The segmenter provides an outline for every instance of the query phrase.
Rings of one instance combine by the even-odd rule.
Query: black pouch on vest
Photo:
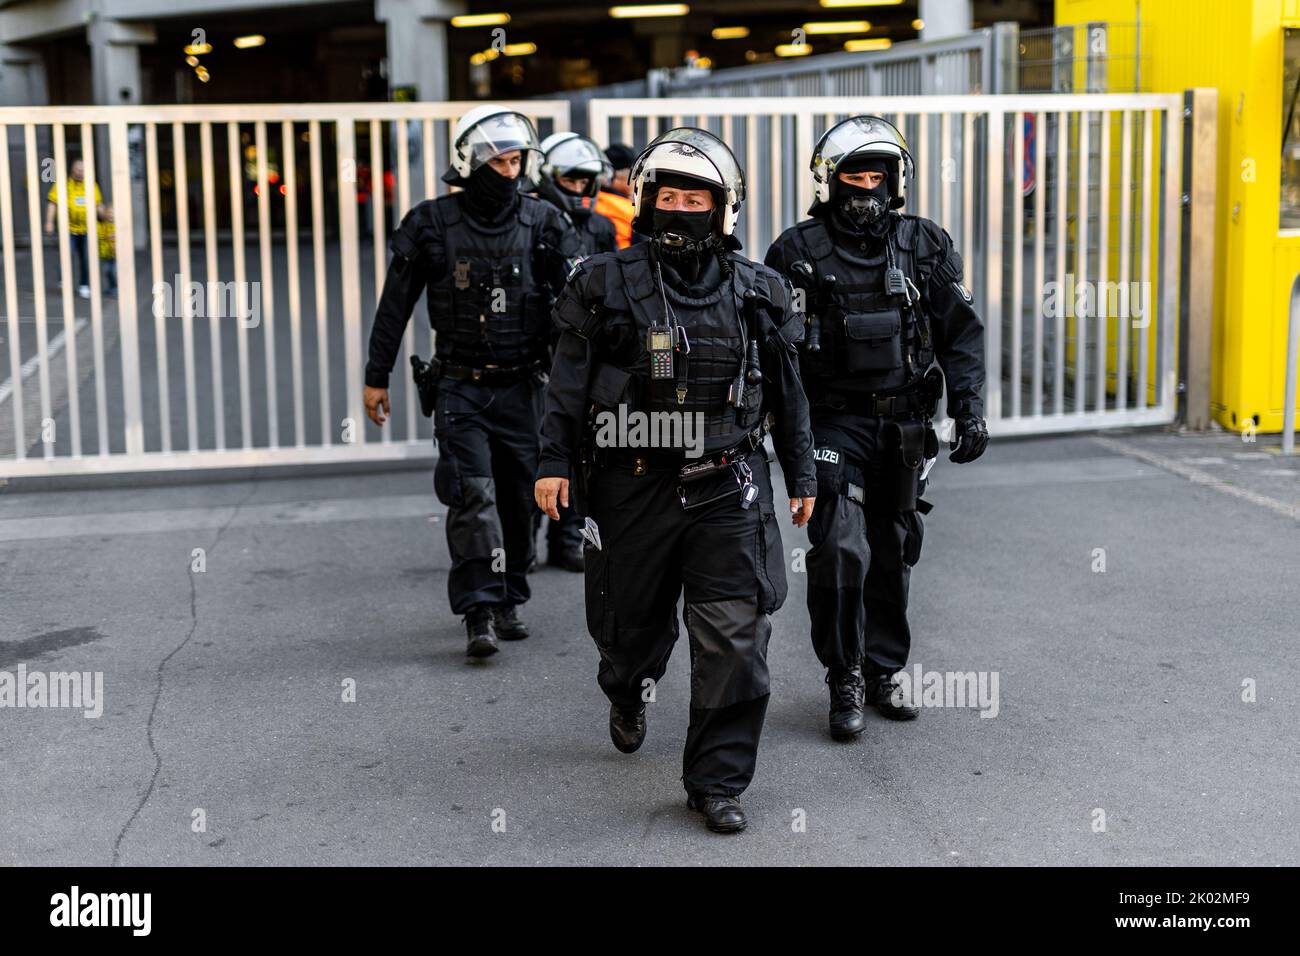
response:
[[[902,368],[903,362],[901,333],[902,321],[899,309],[890,309],[881,311],[865,313],[849,313],[844,316],[846,369],[850,372],[888,372]]]
[[[625,400],[631,374],[609,363],[600,363],[595,367],[589,392],[591,402],[604,408],[613,408]]]

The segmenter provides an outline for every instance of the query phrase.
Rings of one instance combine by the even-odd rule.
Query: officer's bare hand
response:
[[[804,527],[808,522],[813,514],[815,497],[790,498],[790,508],[793,524],[797,527]]]
[[[371,421],[380,426],[384,424],[390,414],[390,408],[389,397],[387,389],[371,387],[367,385],[364,389],[363,399],[367,414]]]
[[[560,520],[560,515],[557,505],[569,508],[569,479],[553,477],[538,480],[535,484],[535,499],[540,509],[553,519]]]

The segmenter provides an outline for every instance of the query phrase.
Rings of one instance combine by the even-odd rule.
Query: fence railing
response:
[[[752,258],[762,259],[776,235],[805,215],[813,194],[808,162],[823,130],[851,114],[882,114],[902,130],[917,162],[907,210],[937,221],[951,233],[966,262],[966,278],[986,325],[988,379],[986,401],[991,432],[1025,434],[1171,422],[1176,412],[1175,342],[1179,301],[1179,227],[1183,110],[1181,94],[889,97],[770,97],[591,101],[588,126],[597,142],[622,141],[640,147],[671,126],[694,125],[710,129],[731,144],[747,174],[748,196],[737,233]]]
[[[0,477],[411,458],[430,455],[429,430],[406,372],[407,356],[432,350],[423,302],[416,308],[392,382],[393,418],[381,434],[365,421],[361,400],[365,336],[387,266],[387,236],[412,204],[444,191],[448,128],[467,103],[0,109],[0,283]],[[966,260],[966,278],[986,323],[989,427],[1000,435],[1167,423],[1176,413],[1180,181],[1184,120],[1181,94],[883,97],[780,97],[593,100],[588,115],[594,139],[642,145],[672,125],[704,125],[732,144],[750,186],[737,231],[750,256],[761,260],[775,235],[804,216],[813,196],[807,161],[822,130],[847,115],[879,112],[903,129],[917,161],[907,209],[945,225]],[[568,126],[568,102],[528,101],[514,105],[537,119],[542,134]],[[74,152],[87,167],[82,188],[69,179]],[[94,241],[109,206],[116,235]],[[95,197],[97,182],[106,207],[75,202],[78,191]],[[55,211],[53,235],[44,234],[48,211]],[[84,245],[85,287],[76,267]]]
[[[0,238],[3,248],[0,372],[0,477],[406,458],[433,454],[407,373],[407,355],[431,350],[422,303],[408,328],[392,383],[393,416],[381,435],[365,422],[361,398],[364,337],[387,268],[387,236],[414,202],[443,193],[449,124],[473,104],[453,103],[54,108],[0,108]],[[536,120],[542,135],[568,127],[568,103],[531,101],[513,105]],[[85,165],[82,185],[70,179],[73,153]],[[54,213],[54,230],[47,236],[44,217]]]

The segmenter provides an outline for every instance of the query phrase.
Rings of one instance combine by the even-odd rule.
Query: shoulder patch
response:
[[[968,305],[973,303],[973,298],[972,294],[965,286],[958,282],[951,283],[953,288]]]

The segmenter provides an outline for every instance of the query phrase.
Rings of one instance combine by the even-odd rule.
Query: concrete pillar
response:
[[[919,0],[919,15],[924,24],[921,34],[921,40],[934,40],[963,35],[970,32],[972,28],[972,7],[971,0]]]
[[[142,88],[139,45],[156,43],[156,32],[153,26],[129,24],[95,15],[87,24],[87,39],[91,52],[92,89],[94,104],[115,106],[138,105],[142,102]],[[110,156],[107,127],[100,125],[95,130],[96,172],[104,199],[115,204],[130,201],[132,208],[132,219],[137,225],[134,235],[134,248],[144,249],[146,234],[143,140],[138,126],[130,131],[129,156]],[[130,197],[112,196],[111,164],[129,162],[132,188]]]
[[[414,87],[415,99],[425,101],[447,101],[449,88],[448,21],[453,17],[467,12],[466,4],[460,0],[375,0],[375,18],[386,25],[389,88]],[[491,38],[486,27],[484,49],[491,45]]]
[[[0,106],[28,106],[49,105],[44,58],[38,49],[7,44],[0,44]]]
[[[98,105],[137,105],[142,101],[139,45],[156,43],[156,33],[153,25],[135,25],[96,16],[87,24],[87,40],[91,50],[93,102]]]

